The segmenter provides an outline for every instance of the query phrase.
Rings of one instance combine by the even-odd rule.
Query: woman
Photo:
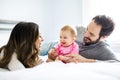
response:
[[[11,33],[8,43],[0,48],[0,68],[6,68],[10,70],[15,70],[27,68],[30,68],[42,63],[42,61],[43,60],[39,59],[39,54],[41,42],[43,41],[43,38],[40,36],[39,31],[39,27],[36,23],[30,22],[18,22],[20,23],[16,24]]]

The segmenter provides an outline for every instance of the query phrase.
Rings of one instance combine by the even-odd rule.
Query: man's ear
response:
[[[106,39],[108,36],[102,36],[101,39],[102,40]]]

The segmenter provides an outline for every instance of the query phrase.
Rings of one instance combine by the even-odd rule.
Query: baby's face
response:
[[[75,39],[71,34],[69,31],[61,31],[60,34],[60,42],[62,46],[66,46],[66,47],[71,45],[75,40]]]

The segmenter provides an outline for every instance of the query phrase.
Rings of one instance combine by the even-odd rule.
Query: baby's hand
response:
[[[61,55],[57,58],[64,63],[66,63],[66,61],[70,58],[65,56],[63,56]]]

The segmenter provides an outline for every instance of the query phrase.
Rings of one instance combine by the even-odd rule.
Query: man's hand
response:
[[[67,54],[69,55],[64,55],[69,59],[63,60],[67,63],[74,62],[74,63],[83,62],[95,62],[95,60],[93,59],[88,59],[78,54]]]

